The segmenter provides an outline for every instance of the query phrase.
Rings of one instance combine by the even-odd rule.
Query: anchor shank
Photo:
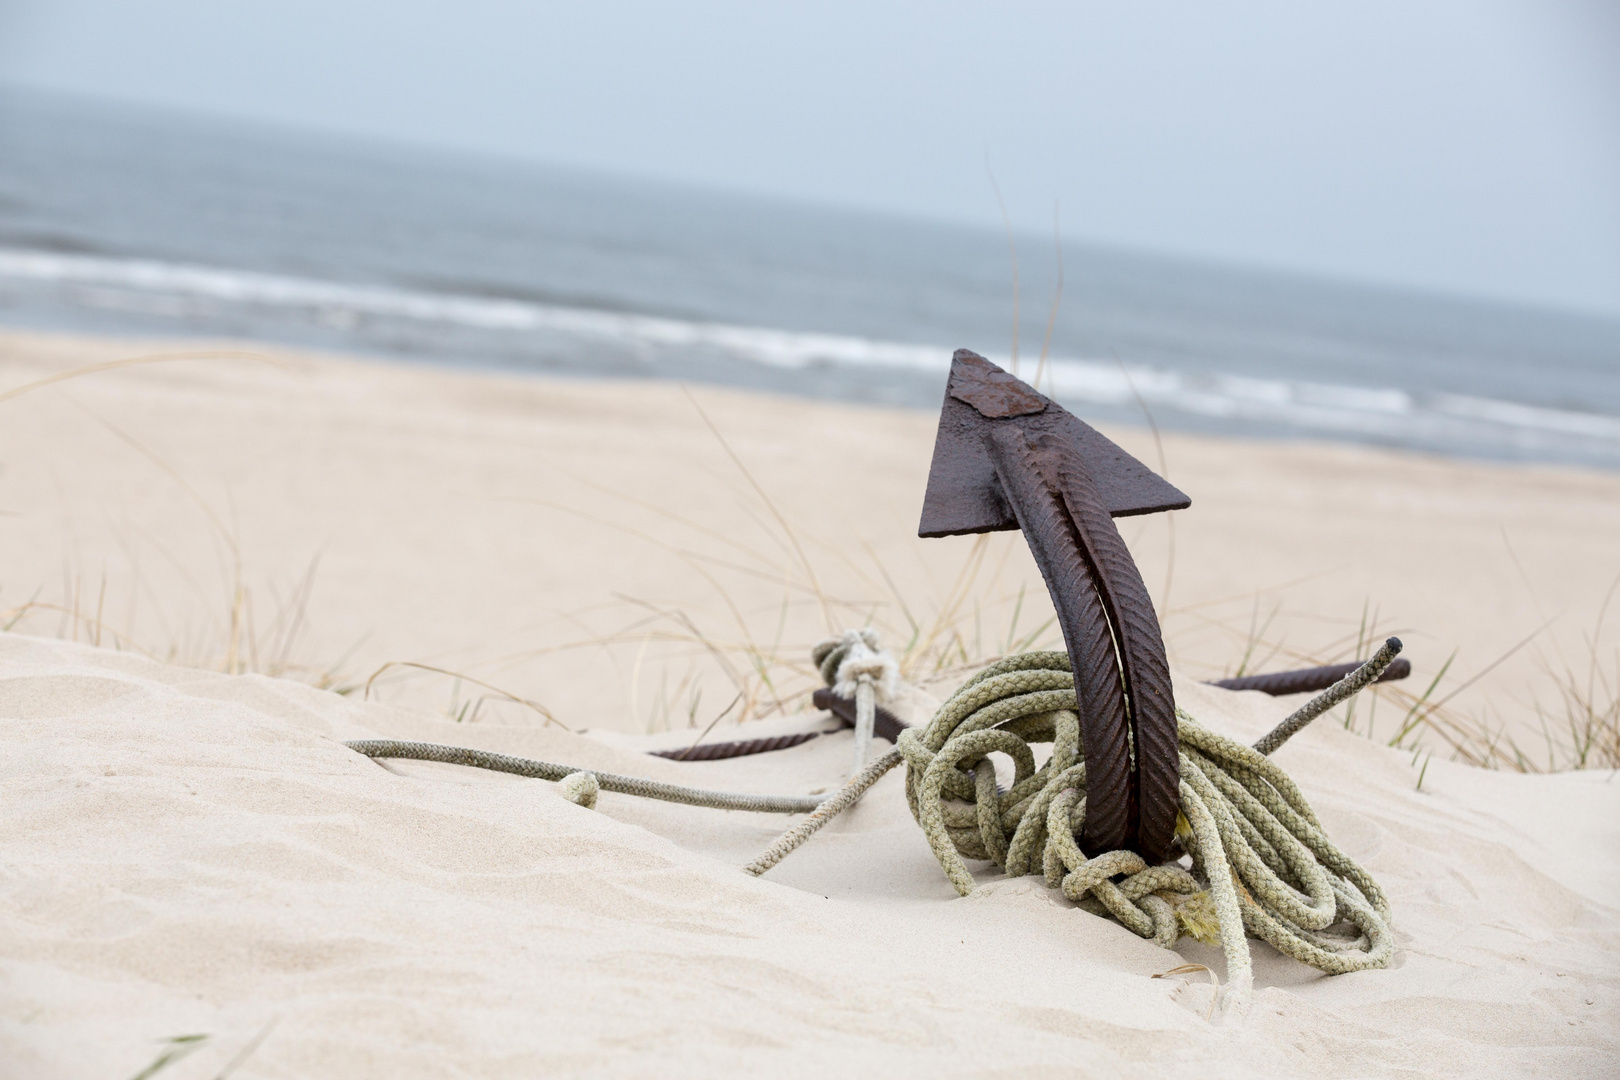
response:
[[[1129,722],[1112,628],[1103,604],[1097,576],[1063,496],[1048,483],[1036,449],[1019,426],[1005,422],[993,426],[986,439],[1001,488],[1047,584],[1067,648],[1074,677],[1087,770],[1085,818],[1081,840],[1085,850],[1098,853],[1125,847],[1131,835],[1134,784],[1131,776]]]
[[[1087,767],[1086,810],[1080,844],[1091,854],[1128,847],[1157,862],[1172,852],[1179,805],[1179,753],[1173,693],[1160,628],[1147,589],[1112,518],[1186,507],[1187,497],[1099,433],[1021,380],[968,350],[959,350],[953,357],[918,534],[939,536],[1020,528],[1043,575],[1061,626],[1074,676]]]
[[[1168,664],[1160,628],[1148,590],[1114,522],[1105,509],[1078,453],[1065,441],[1048,436],[1036,440],[1036,459],[1049,486],[1059,492],[1076,530],[1111,629],[1121,668],[1132,737],[1133,817],[1130,825],[1138,851],[1152,861],[1163,859],[1171,849],[1179,803],[1179,752],[1176,717]]]

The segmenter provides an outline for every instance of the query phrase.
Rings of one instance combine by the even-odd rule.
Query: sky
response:
[[[84,95],[1000,228],[1002,207],[1018,230],[1050,235],[1057,207],[1066,239],[1620,316],[1620,0],[1358,0],[1352,3],[1165,0],[1122,3],[925,0],[523,3],[467,0],[0,0],[0,81]]]

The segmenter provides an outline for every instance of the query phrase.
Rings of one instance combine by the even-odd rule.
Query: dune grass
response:
[[[808,710],[810,694],[822,681],[807,659],[812,639],[783,632],[819,611],[828,630],[872,626],[897,656],[906,680],[942,695],[973,671],[1013,652],[1063,647],[1048,600],[1007,574],[1008,559],[1022,541],[1016,533],[972,537],[949,582],[920,594],[908,592],[868,545],[816,535],[793,525],[764,489],[747,475],[748,490],[763,506],[757,520],[768,524],[775,543],[752,545],[634,495],[594,486],[597,493],[660,519],[673,533],[628,527],[557,504],[545,504],[676,556],[708,584],[716,602],[700,610],[672,606],[641,597],[619,596],[591,613],[619,613],[625,620],[612,629],[491,661],[501,669],[567,650],[616,652],[631,688],[631,711],[648,729],[703,728]],[[1584,665],[1543,665],[1543,699],[1532,704],[1542,723],[1540,745],[1522,746],[1490,712],[1465,710],[1457,700],[1511,655],[1537,646],[1545,623],[1466,679],[1453,676],[1455,652],[1436,669],[1407,682],[1381,683],[1335,712],[1344,729],[1412,754],[1420,775],[1433,753],[1475,766],[1531,772],[1620,767],[1620,650],[1605,663],[1607,601],[1586,639],[1589,655]],[[1322,618],[1320,624],[1341,629],[1302,649],[1271,632],[1279,610],[1262,611],[1251,597],[1232,597],[1162,612],[1172,653],[1177,627],[1215,628],[1232,641],[1232,662],[1210,678],[1366,658],[1386,636],[1411,630],[1387,624],[1368,604],[1348,619]],[[728,575],[780,582],[784,596],[776,607],[749,612],[726,581]],[[704,668],[723,677],[725,688],[707,711],[702,706]],[[847,594],[828,590],[832,568],[855,587]],[[707,550],[682,544],[683,531],[711,543]],[[452,697],[451,714],[464,719],[467,705]],[[746,465],[726,448],[736,468],[746,475]]]
[[[750,506],[757,528],[748,540],[631,492],[612,491],[584,478],[595,494],[591,511],[559,503],[536,503],[675,558],[708,588],[709,601],[699,606],[619,594],[560,618],[583,631],[560,642],[454,667],[401,657],[368,672],[349,671],[349,654],[317,662],[306,658],[309,602],[318,577],[318,556],[300,578],[261,601],[245,575],[240,542],[222,514],[159,455],[100,416],[95,419],[187,493],[206,521],[219,564],[214,586],[184,574],[214,616],[199,626],[162,625],[162,643],[136,641],[130,629],[116,630],[105,609],[109,583],[70,576],[58,601],[32,597],[0,612],[0,630],[21,629],[140,653],[154,659],[233,674],[253,672],[369,696],[386,688],[442,679],[449,690],[447,716],[470,723],[498,708],[516,707],[550,724],[569,726],[543,702],[508,688],[506,675],[547,657],[583,652],[604,655],[626,689],[629,713],[644,729],[701,729],[809,710],[809,693],[821,683],[808,658],[817,637],[851,627],[873,627],[899,659],[905,679],[941,696],[973,670],[1009,654],[1062,645],[1046,595],[1007,565],[1022,541],[1016,533],[963,538],[959,565],[947,579],[908,585],[866,543],[846,535],[821,533],[794,522],[691,397],[740,482],[735,493]],[[1541,626],[1467,680],[1452,675],[1454,657],[1411,684],[1384,683],[1342,708],[1337,719],[1346,729],[1415,755],[1434,754],[1484,767],[1536,772],[1584,768],[1620,768],[1620,653],[1608,628],[1613,586],[1584,640],[1586,653],[1571,660],[1555,649],[1538,655],[1544,679],[1527,706],[1540,721],[1539,745],[1520,745],[1488,700],[1466,711],[1457,699],[1519,648],[1542,649]],[[1262,611],[1256,598],[1238,597],[1168,607],[1174,548],[1164,578],[1161,616],[1173,657],[1178,631],[1216,631],[1229,640],[1232,660],[1212,677],[1366,657],[1392,628],[1367,606],[1352,620],[1323,619],[1325,638],[1301,649],[1273,632],[1279,608]],[[208,354],[159,354],[76,369],[0,394],[0,401],[80,374]],[[749,607],[744,582],[757,594],[763,580],[780,595],[774,605]],[[598,510],[611,503],[634,513],[629,526]],[[130,595],[141,592],[137,581],[118,583]],[[162,601],[148,597],[161,620]]]
[[[162,624],[162,644],[142,640],[132,629],[133,617],[127,615],[123,629],[116,627],[107,611],[109,581],[104,572],[93,585],[77,572],[66,572],[60,601],[42,600],[39,588],[28,600],[0,610],[0,631],[45,629],[61,639],[132,652],[163,662],[235,674],[251,672],[277,677],[295,677],[325,689],[352,690],[338,675],[347,657],[322,665],[301,664],[294,659],[307,626],[308,605],[319,567],[319,555],[313,557],[304,573],[283,590],[270,587],[267,611],[257,610],[258,592],[247,583],[239,539],[222,514],[182,474],[149,447],[86,406],[74,404],[170,479],[204,515],[217,558],[220,583],[210,587],[157,538],[118,537],[127,552],[141,539],[152,545],[161,559],[180,570],[203,611],[216,613],[201,625],[179,626],[166,621],[169,604],[146,589],[139,577],[119,583],[126,597],[144,597]],[[240,349],[169,350],[89,364],[54,373],[0,392],[0,404],[65,381],[115,370],[181,362],[243,361],[293,371],[299,366],[272,354]]]

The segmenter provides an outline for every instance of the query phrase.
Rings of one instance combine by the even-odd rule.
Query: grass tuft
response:
[[[467,724],[508,706],[571,730],[558,710],[512,688],[524,667],[593,653],[606,657],[633,723],[650,730],[691,729],[700,741],[719,726],[805,710],[820,679],[808,660],[809,648],[823,633],[850,627],[873,627],[898,658],[905,680],[926,689],[947,688],[975,669],[1009,654],[1062,644],[1050,606],[1007,567],[1023,543],[1016,533],[961,538],[958,566],[945,579],[894,572],[870,545],[839,533],[824,536],[794,523],[691,395],[687,395],[736,475],[721,481],[741,500],[755,526],[751,538],[630,493],[612,491],[590,480],[592,512],[536,499],[535,505],[564,512],[679,560],[713,601],[698,603],[624,594],[559,617],[579,631],[565,640],[458,667],[412,659],[389,660],[361,681],[344,674],[354,650],[326,665],[302,661],[320,557],[285,591],[271,590],[267,605],[245,579],[241,544],[225,516],[155,452],[101,417],[95,419],[182,489],[205,517],[219,558],[219,584],[209,588],[155,540],[149,540],[215,614],[203,627],[163,627],[167,645],[142,646],[129,619],[115,627],[107,614],[108,583],[69,574],[59,602],[33,597],[0,613],[0,630],[39,631],[54,619],[56,636],[224,673],[254,672],[366,697],[448,679],[447,717]],[[1419,689],[1381,683],[1341,710],[1344,729],[1420,756],[1438,751],[1466,764],[1528,772],[1620,767],[1620,654],[1607,625],[1619,578],[1611,585],[1574,661],[1541,637],[1556,615],[1466,679],[1457,680],[1455,651]],[[1282,603],[1263,611],[1258,593],[1165,609],[1161,614],[1172,656],[1179,635],[1217,635],[1228,644],[1232,661],[1219,675],[1364,658],[1378,640],[1407,629],[1387,625],[1369,602],[1355,619],[1322,618],[1326,639],[1302,650],[1275,631]],[[1535,652],[1543,677],[1525,709],[1539,721],[1539,745],[1522,745],[1490,711],[1464,711],[1457,701],[1482,678],[1524,648]],[[206,354],[167,354],[87,366],[0,394],[0,401],[79,374]],[[606,508],[614,503],[634,513],[634,526],[615,521]],[[762,582],[775,587],[775,603],[756,601]],[[1379,713],[1400,716],[1393,729],[1379,729]],[[1167,603],[1172,579],[1167,567],[1161,608]]]

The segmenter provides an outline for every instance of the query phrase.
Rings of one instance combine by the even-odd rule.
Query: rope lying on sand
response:
[[[712,791],[596,771],[594,775],[601,790],[685,804],[719,809],[791,814],[807,813],[816,809],[828,797],[766,795]],[[344,743],[347,747],[369,757],[423,760],[469,766],[559,782],[572,774],[591,772],[576,767],[447,745],[391,740],[362,740]]]
[[[947,876],[962,896],[975,887],[964,858],[989,859],[1015,877],[1032,871],[1037,859],[1048,883],[1090,910],[1112,914],[1130,930],[1167,948],[1185,934],[1224,947],[1230,985],[1246,989],[1253,977],[1245,930],[1267,941],[1281,952],[1330,974],[1386,966],[1393,952],[1387,899],[1369,874],[1331,843],[1297,786],[1266,756],[1318,716],[1376,680],[1402,648],[1392,637],[1371,660],[1292,714],[1252,748],[1210,731],[1178,709],[1182,808],[1176,839],[1193,860],[1191,872],[1174,862],[1150,868],[1134,851],[1118,850],[1087,858],[1076,842],[1085,818],[1085,771],[1073,679],[1066,653],[1056,652],[1016,655],[983,669],[949,699],[925,728],[903,731],[896,749],[875,761],[806,821],[786,833],[745,868],[756,875],[767,871],[902,760],[907,764],[907,801]],[[1014,784],[998,791],[993,767],[976,768],[996,751],[1015,760]],[[1031,743],[1053,743],[1052,759],[1036,771]],[[1354,927],[1355,933],[1330,932],[1342,924]]]
[[[899,749],[889,751],[867,764],[838,791],[820,804],[808,818],[783,834],[768,848],[744,867],[744,871],[754,876],[760,876],[779,862],[842,812],[857,801],[870,787],[902,760]]]
[[[1209,730],[1179,709],[1180,801],[1176,840],[1193,864],[1190,870],[1173,861],[1150,867],[1137,853],[1121,849],[1088,857],[1077,845],[1084,821],[1086,776],[1073,676],[1065,652],[1024,653],[988,666],[957,690],[925,727],[902,730],[897,747],[862,767],[832,796],[773,796],[709,791],[457,747],[389,740],[365,740],[345,744],[373,758],[406,758],[453,763],[558,781],[568,778],[565,797],[594,806],[596,788],[696,806],[781,813],[811,813],[745,867],[755,877],[769,870],[859,798],[889,770],[905,762],[907,802],[947,877],[963,896],[975,887],[964,859],[992,860],[1011,877],[1033,872],[1037,859],[1048,884],[1093,912],[1111,914],[1130,930],[1167,948],[1183,936],[1223,945],[1230,987],[1245,994],[1253,976],[1246,931],[1329,975],[1386,966],[1394,952],[1386,897],[1372,877],[1330,841],[1296,784],[1267,756],[1315,718],[1375,681],[1402,648],[1392,637],[1372,659],[1297,710],[1251,748]],[[877,695],[889,697],[893,663],[867,635],[848,635],[818,647],[815,658],[828,682],[849,682],[859,707],[857,762],[863,761]],[[987,758],[1001,752],[1014,761],[1014,783],[1002,792]],[[1031,744],[1052,743],[1052,757],[1037,771]]]

